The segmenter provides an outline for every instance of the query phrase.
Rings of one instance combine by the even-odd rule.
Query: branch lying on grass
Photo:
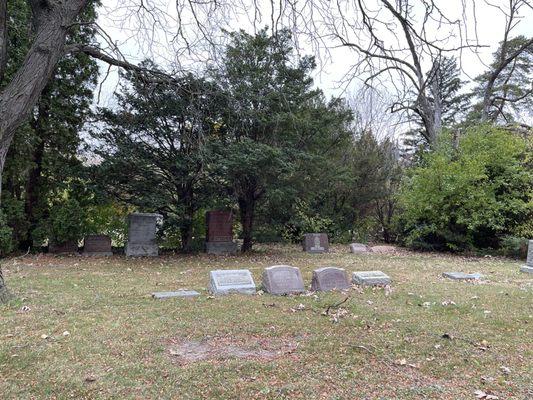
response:
[[[348,296],[342,301],[338,303],[329,305],[326,309],[324,313],[325,315],[329,315],[329,311],[334,308],[337,308],[346,302],[347,302],[350,297]]]

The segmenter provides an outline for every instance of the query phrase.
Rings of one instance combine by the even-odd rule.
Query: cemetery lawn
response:
[[[330,254],[316,255],[305,254],[296,246],[259,246],[255,253],[231,257],[195,256],[166,256],[150,259],[59,257],[41,255],[3,261],[6,280],[16,299],[0,308],[0,397],[4,399],[84,398],[149,399],[476,399],[476,391],[502,399],[533,399],[533,276],[518,271],[522,262],[496,258],[469,258],[447,255],[411,253],[353,255],[347,252],[348,246],[334,246]],[[300,267],[307,287],[310,283],[312,270],[322,266],[339,266],[348,270],[381,270],[393,278],[392,290],[371,289],[288,297],[232,295],[213,298],[206,293],[209,269],[250,269],[259,287],[264,266],[287,264]],[[200,298],[153,300],[150,292],[175,290],[181,288],[199,290]],[[444,271],[481,272],[488,279],[481,283],[457,282],[440,277]],[[327,306],[340,303],[347,300],[324,316]]]

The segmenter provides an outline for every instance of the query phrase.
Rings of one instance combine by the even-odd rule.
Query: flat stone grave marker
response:
[[[84,246],[83,255],[88,256],[112,256],[111,238],[106,235],[87,235],[84,239]]]
[[[156,220],[162,216],[158,214],[148,213],[134,213],[129,215],[128,220],[129,224],[128,231],[128,239],[125,250],[126,256],[158,256],[158,246],[156,242]]]
[[[350,288],[350,284],[346,273],[344,269],[335,267],[323,267],[313,271],[312,279],[311,290],[316,291],[320,291],[341,290],[345,289]]]
[[[370,247],[364,244],[360,243],[354,243],[350,244],[350,249],[351,253],[365,253],[370,252],[372,251]]]
[[[355,271],[352,276],[352,283],[359,285],[368,285],[372,286],[383,285],[388,285],[392,283],[390,277],[381,271]]]
[[[201,294],[199,292],[192,290],[177,290],[179,291],[163,292],[156,292],[152,293],[152,297],[155,299],[163,299],[181,297],[193,297],[198,296]]]
[[[233,215],[231,211],[215,210],[217,211],[210,211],[206,213],[206,222],[207,228],[206,243],[206,252],[209,254],[235,254],[237,251],[237,244],[233,240]]]
[[[304,283],[299,268],[286,265],[276,265],[264,269],[263,276],[263,286],[266,292],[277,295],[305,292]]]
[[[309,233],[304,235],[303,246],[304,251],[311,253],[323,253],[329,251],[329,242],[327,234],[323,233]]]
[[[445,277],[454,280],[478,280],[484,277],[482,275],[478,273],[473,273],[453,272],[444,272],[443,275]]]
[[[221,295],[232,293],[251,294],[256,294],[256,286],[251,273],[249,270],[244,269],[240,270],[216,270],[210,271],[210,279],[209,290],[212,294]]]
[[[522,266],[520,269],[521,272],[532,273],[533,275],[533,240],[529,240],[528,245],[528,251],[527,256],[526,265]]]

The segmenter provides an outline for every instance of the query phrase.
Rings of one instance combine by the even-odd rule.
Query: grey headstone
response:
[[[221,255],[222,254],[236,254],[238,250],[238,246],[236,242],[206,242],[206,253],[209,254]]]
[[[308,233],[304,235],[303,243],[303,247],[304,251],[311,253],[323,253],[329,251],[329,242],[327,234],[323,233]]]
[[[478,273],[471,273],[469,274],[461,272],[444,272],[443,275],[445,277],[454,280],[478,280],[484,277],[482,275]]]
[[[106,235],[87,235],[84,239],[84,245],[83,256],[112,256],[111,238]]]
[[[301,293],[305,291],[303,280],[300,270],[296,267],[285,265],[275,265],[277,266],[266,267],[263,273],[263,286],[266,292],[276,295],[295,293]]]
[[[370,247],[364,244],[358,243],[354,243],[350,244],[350,249],[351,253],[365,253],[370,252],[372,251]]]
[[[527,267],[533,268],[533,240],[529,240],[528,245],[528,250],[526,264]]]
[[[346,273],[344,269],[335,267],[323,267],[313,271],[311,290],[316,291],[326,291],[338,289],[339,290],[350,288],[350,284]]]
[[[390,277],[381,271],[355,271],[352,276],[352,283],[359,285],[390,285],[391,281]]]
[[[199,292],[192,290],[177,290],[179,291],[165,292],[156,292],[152,293],[152,297],[155,299],[163,299],[179,297],[193,297],[198,296],[201,294]]]
[[[533,274],[533,267],[532,267],[525,265],[520,268],[520,271],[523,272]]]
[[[232,293],[252,294],[256,294],[256,286],[250,271],[248,270],[215,270],[210,272],[210,279],[209,290],[212,294],[221,295]]]
[[[158,214],[146,213],[134,213],[129,215],[128,239],[125,250],[126,256],[158,256],[158,246],[156,242],[156,227],[157,219],[162,216]]]

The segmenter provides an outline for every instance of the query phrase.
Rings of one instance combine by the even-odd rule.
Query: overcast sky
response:
[[[201,66],[208,58],[206,52],[178,53],[182,48],[183,40],[176,40],[178,29],[176,3],[171,0],[150,0],[144,2],[149,8],[139,15],[131,6],[139,3],[134,0],[102,0],[103,5],[99,10],[99,24],[120,49],[125,58],[136,63],[149,56],[168,68],[178,60],[186,67]],[[466,17],[466,24],[462,26],[463,38],[467,35],[472,40],[477,36],[480,43],[489,47],[479,49],[477,55],[470,51],[464,51],[460,57],[465,79],[472,78],[486,70],[485,64],[489,63],[493,53],[503,36],[504,16],[498,9],[484,1],[466,0],[436,0],[436,3],[449,18],[462,20]],[[327,41],[326,46],[330,49],[327,56],[324,48],[320,49],[322,63],[314,76],[316,85],[320,87],[329,95],[347,95],[361,84],[358,79],[349,86],[340,83],[357,56],[350,49],[332,47],[338,43]],[[270,1],[261,3],[262,20],[255,21],[253,7],[241,7],[237,10],[227,8],[216,20],[212,18],[210,22],[219,28],[229,30],[244,29],[250,31],[270,24]],[[116,68],[112,68],[108,74],[108,65],[101,64],[101,80],[106,79],[101,91],[99,105],[112,106],[112,93],[117,88],[118,76]],[[524,8],[522,13],[523,19],[513,32],[513,36],[521,34],[529,37],[533,35],[533,10]],[[184,11],[182,24],[185,28],[185,34],[188,39],[194,41],[199,30],[192,21],[191,14]],[[301,37],[300,44],[303,53],[316,53],[320,50]],[[433,24],[429,33],[441,38],[449,33],[446,29]],[[489,3],[506,8],[508,1],[494,0]],[[305,31],[309,24],[299,20],[301,30]],[[356,19],[355,11],[347,9],[344,16],[351,15]],[[218,40],[221,30],[212,33],[214,40]],[[456,38],[451,38],[450,43],[459,41],[457,31]],[[377,0],[371,0],[367,2],[373,10],[372,2]]]

